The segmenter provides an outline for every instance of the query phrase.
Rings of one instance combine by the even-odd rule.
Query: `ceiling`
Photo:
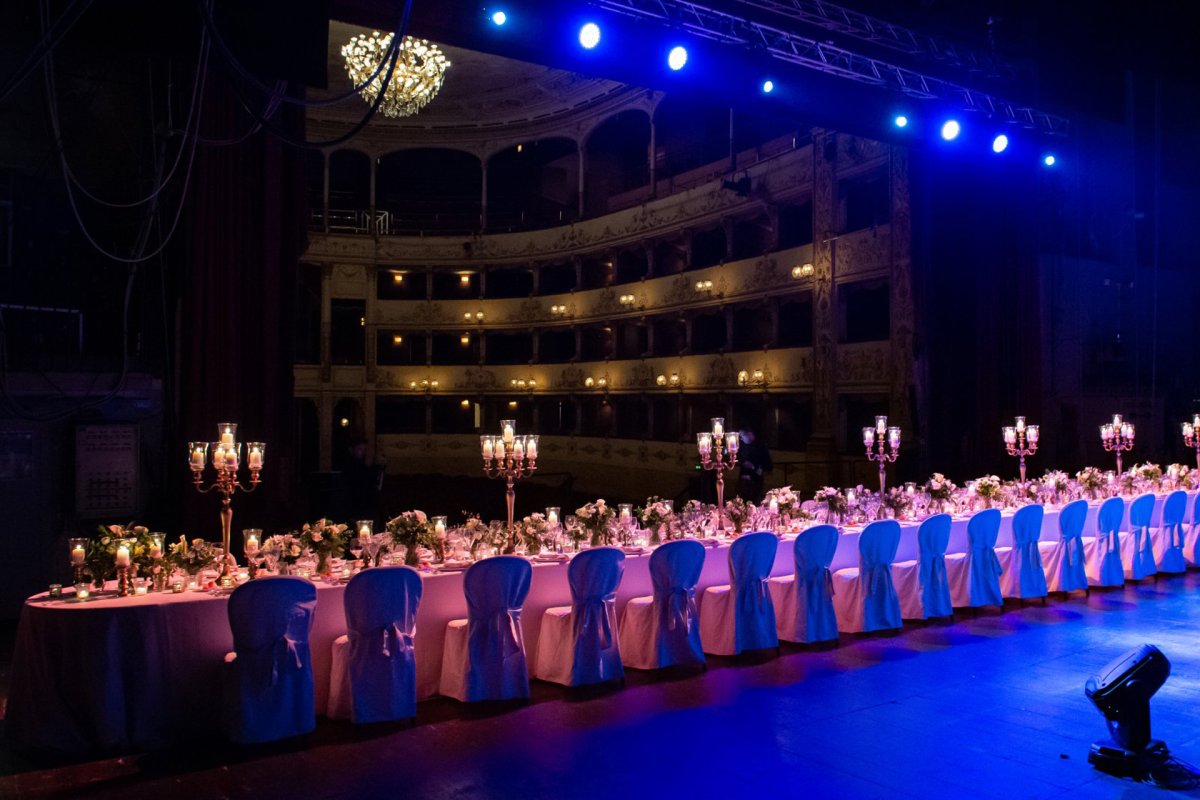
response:
[[[535,120],[549,122],[582,112],[616,94],[639,91],[619,82],[582,76],[577,73],[437,43],[451,63],[438,96],[416,116],[393,119],[378,114],[370,125],[402,129],[497,128]],[[346,93],[351,87],[340,51],[342,46],[355,35],[369,33],[371,29],[332,20],[329,25],[328,57],[328,90],[309,90],[313,98],[328,97]],[[366,108],[366,101],[349,99],[334,106],[309,108],[309,118],[354,124],[361,118]]]

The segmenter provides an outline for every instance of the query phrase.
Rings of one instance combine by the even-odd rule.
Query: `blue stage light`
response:
[[[1003,153],[1007,148],[1009,144],[1008,137],[1004,134],[1000,134],[995,137],[992,144],[992,149],[995,154]]]
[[[941,129],[941,135],[944,140],[949,141],[953,140],[958,137],[961,131],[961,126],[957,120],[951,119],[945,122]]]
[[[1056,157],[1052,154],[1046,154],[1043,158],[1043,164],[1048,167],[1053,167],[1056,163]]]
[[[668,58],[668,66],[673,70],[677,71],[683,68],[687,62],[688,58],[688,51],[682,46],[676,46],[669,51]]]
[[[907,116],[903,115],[897,115],[894,119],[894,125],[899,128],[905,128],[909,123]]]
[[[601,31],[598,25],[592,22],[588,22],[581,27],[579,34],[579,44],[586,49],[593,49],[600,42],[601,36]]]
[[[763,82],[762,87],[762,91],[766,94],[770,94],[775,88],[774,82],[768,79]]]
[[[506,24],[507,20],[507,14],[501,10],[494,12],[491,16],[491,21],[497,26],[502,26]]]

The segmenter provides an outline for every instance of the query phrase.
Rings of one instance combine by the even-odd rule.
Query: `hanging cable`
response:
[[[78,21],[92,4],[93,0],[73,0],[55,22],[46,30],[41,38],[14,73],[6,80],[0,91],[0,103],[4,102],[36,69],[61,41],[66,34]],[[42,28],[46,28],[44,17]]]

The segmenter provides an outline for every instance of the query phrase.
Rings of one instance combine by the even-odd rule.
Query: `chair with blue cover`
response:
[[[953,616],[946,566],[945,555],[951,531],[952,519],[949,515],[940,513],[926,517],[918,530],[918,558],[914,560],[898,561],[892,565],[892,573],[901,608],[901,616],[905,619],[926,619]]]
[[[1069,503],[1060,510],[1058,524],[1060,537],[1055,541],[1042,543],[1047,549],[1044,562],[1048,592],[1069,592],[1079,590],[1089,591],[1083,533],[1089,506],[1086,500],[1080,499]]]
[[[1121,543],[1121,555],[1126,579],[1139,580],[1156,575],[1157,570],[1151,533],[1151,523],[1156,502],[1156,496],[1152,493],[1145,493],[1133,500],[1129,509],[1129,532],[1119,536]]]
[[[1087,574],[1090,586],[1114,587],[1124,585],[1125,575],[1121,555],[1119,532],[1123,520],[1125,504],[1124,499],[1118,496],[1106,499],[1100,507],[1097,519],[1097,532],[1095,537],[1084,537]]]
[[[309,581],[298,577],[271,576],[244,583],[230,595],[227,609],[235,649],[225,657],[222,685],[223,693],[222,721],[225,734],[232,741],[241,744],[265,743],[309,733],[315,728],[314,682],[309,639],[316,602],[316,587]]]
[[[731,584],[707,587],[704,592],[700,612],[700,631],[704,652],[714,655],[731,656],[746,651],[779,647],[774,608],[767,585],[778,548],[778,538],[771,532],[760,531],[742,535],[735,539],[730,549],[728,559]]]
[[[423,591],[422,578],[414,568],[403,566],[385,566],[362,571],[348,581],[343,595],[347,632],[333,641],[327,716],[332,719],[350,719],[357,724],[413,719],[416,715],[416,672],[414,642],[417,615]]]
[[[1001,568],[995,549],[1001,521],[1001,512],[996,509],[986,509],[975,513],[968,521],[968,549],[966,553],[949,554],[946,559],[952,602],[955,607],[1003,606],[1003,597],[1000,584]]]
[[[1197,492],[1192,504],[1192,513],[1190,523],[1185,534],[1184,545],[1184,556],[1189,566],[1200,566],[1200,492]]]
[[[667,542],[654,550],[650,557],[649,568],[653,591],[651,595],[632,598],[625,605],[618,631],[621,657],[625,666],[638,669],[656,669],[679,665],[704,667],[706,660],[700,638],[699,617],[695,591],[705,562],[705,547],[693,538]]]
[[[521,618],[521,611],[530,588],[532,570],[529,560],[519,556],[501,555],[475,562],[464,574],[463,587],[468,609],[468,619],[451,620],[446,625],[439,693],[465,702],[529,698],[529,679]]]
[[[1187,502],[1186,491],[1176,490],[1167,496],[1164,502],[1160,529],[1161,533],[1160,537],[1162,548],[1159,560],[1159,571],[1166,573],[1181,573],[1186,571],[1187,565],[1184,555],[1184,519]]]
[[[893,580],[891,568],[900,542],[901,528],[896,520],[879,520],[868,524],[859,537],[859,567],[836,570],[833,574],[834,582],[834,605],[840,631],[848,633],[865,632],[901,628],[902,622],[899,601]]]
[[[833,591],[832,576],[829,568],[835,553],[839,535],[836,527],[829,525],[817,525],[801,532],[794,542],[793,553],[795,568],[794,574],[771,578],[768,584],[776,611],[777,629],[780,640],[802,643],[813,643],[838,639],[837,620],[833,605]]]
[[[538,679],[568,686],[577,686],[625,680],[619,645],[615,597],[623,575],[625,553],[618,547],[597,547],[578,553],[568,565],[568,580],[572,601],[572,605],[549,608],[544,612],[538,638],[537,657],[534,674]]]
[[[1036,503],[1017,509],[1012,519],[1013,546],[1009,547],[997,547],[996,552],[1001,568],[1001,588],[1003,597],[1017,598],[1023,600],[1041,598],[1043,602],[1048,593],[1048,589],[1043,561],[1041,555],[1040,540],[1044,518],[1044,508]]]

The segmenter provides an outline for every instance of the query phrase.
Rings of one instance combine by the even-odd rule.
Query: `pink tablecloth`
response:
[[[150,748],[217,731],[220,711],[220,663],[232,645],[225,599],[204,593],[164,594],[125,598],[105,597],[84,603],[48,599],[44,594],[29,599],[23,609],[16,643],[6,721],[9,738],[22,746],[67,752],[126,751]],[[427,574],[418,618],[416,642],[418,697],[435,695],[439,683],[443,638],[447,621],[466,616],[461,573]],[[320,584],[311,640],[318,713],[324,711],[328,694],[332,641],[345,631],[341,586]],[[550,607],[570,603],[566,564],[537,564],[523,616],[531,670],[543,611]],[[635,596],[651,594],[648,555],[627,557],[618,606]],[[698,589],[728,582],[727,543],[708,550]],[[847,530],[840,538],[833,568],[856,566],[858,531]],[[898,559],[917,557],[917,523],[904,523]],[[786,574],[792,570],[792,536],[780,541],[772,574]],[[967,542],[965,517],[954,521],[949,552],[965,552]],[[1050,510],[1043,525],[1043,539],[1057,536],[1057,510]],[[1011,542],[1011,513],[1005,513],[999,545]],[[1097,503],[1088,516],[1088,533],[1094,528]],[[1188,518],[1196,495],[1189,495]]]

